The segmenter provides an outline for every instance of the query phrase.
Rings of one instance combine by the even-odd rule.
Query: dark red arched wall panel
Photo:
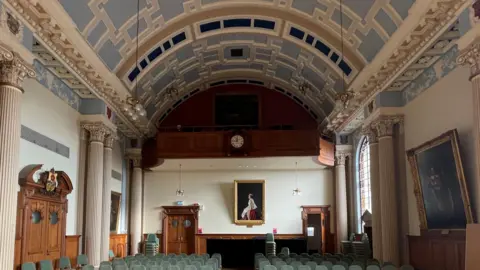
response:
[[[214,110],[215,106],[215,95],[220,93],[239,94],[255,94],[259,96],[260,112],[260,119],[261,127],[266,129],[273,126],[282,125],[290,125],[297,129],[316,129],[316,122],[312,117],[305,109],[290,98],[280,93],[262,86],[243,84],[228,85],[218,86],[198,94],[185,101],[172,111],[160,124],[161,127],[174,127],[178,125],[187,126],[215,126]]]

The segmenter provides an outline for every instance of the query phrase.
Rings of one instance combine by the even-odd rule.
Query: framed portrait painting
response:
[[[238,225],[260,225],[265,223],[265,180],[235,180],[234,183],[234,219],[234,223]]]
[[[116,233],[118,230],[120,214],[121,193],[113,192],[112,190],[111,195],[111,205],[110,228],[110,232]]]
[[[415,193],[420,222],[421,230],[450,229],[465,229],[467,223],[472,223],[473,219],[468,192],[466,185],[458,144],[458,134],[456,130],[452,130],[417,147],[407,151],[407,155],[413,176]]]

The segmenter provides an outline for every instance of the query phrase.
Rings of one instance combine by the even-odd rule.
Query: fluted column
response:
[[[102,258],[101,248],[102,236],[102,219],[103,210],[102,206],[103,186],[103,179],[104,173],[103,169],[104,157],[104,137],[110,134],[110,130],[102,123],[82,123],[82,127],[89,131],[90,135],[89,139],[88,154],[88,166],[86,186],[86,192],[87,196],[86,205],[85,237],[86,253],[89,259],[89,263],[95,266],[99,266]]]
[[[16,55],[0,43],[0,229],[0,269],[13,269],[14,265],[15,235],[16,225],[17,195],[19,159],[20,133],[21,126],[20,113],[23,90],[21,86],[22,82],[25,77],[35,77],[35,73],[31,67],[25,63]]]
[[[399,117],[382,117],[372,123],[372,128],[375,130],[378,137],[378,150],[380,189],[380,196],[381,204],[380,208],[382,235],[382,258],[384,262],[391,262],[398,266],[400,262],[399,258],[398,223],[398,214],[396,188],[395,173],[394,153],[393,132],[394,124],[400,121]]]
[[[79,160],[78,176],[77,181],[77,235],[84,235],[85,207],[86,200],[85,199],[85,186],[86,170],[87,166],[86,161],[87,161],[88,143],[88,131],[82,128],[80,130]],[[84,254],[85,245],[85,241],[84,237],[81,237],[80,244],[80,252]]]
[[[131,238],[130,246],[130,250],[131,256],[141,252],[140,245],[142,238],[142,178],[143,174],[141,166],[141,149],[134,148],[136,149],[128,149],[127,152],[128,157],[132,160],[133,166],[131,180],[131,194],[130,198],[131,202],[130,217],[130,240]]]
[[[348,145],[337,145],[335,153],[336,162],[335,166],[336,200],[336,217],[337,251],[341,253],[341,241],[344,241],[348,239],[348,212],[347,199],[346,176],[346,171],[345,164],[347,156],[350,156],[351,154],[352,147]]]
[[[477,42],[467,47],[466,49],[462,50],[457,60],[457,64],[464,65],[470,67],[471,77],[470,75],[470,80],[472,84],[473,115],[473,123],[474,149],[475,171],[477,182],[480,181],[480,41]],[[476,210],[476,216],[480,218],[480,199],[475,199],[475,207],[471,207]],[[480,194],[480,184],[476,183],[478,184],[471,186],[476,189],[472,194]]]
[[[368,136],[369,143],[370,161],[370,182],[371,190],[372,212],[372,238],[373,257],[378,260],[382,261],[383,254],[382,253],[382,234],[381,211],[380,185],[379,168],[379,147],[377,138],[376,131],[369,126],[364,129],[364,134]]]
[[[109,261],[109,256],[110,228],[110,223],[111,201],[111,185],[112,163],[112,151],[113,145],[115,138],[113,134],[105,137],[104,145],[103,168],[103,187],[102,210],[103,215],[102,226],[101,258],[102,261]]]

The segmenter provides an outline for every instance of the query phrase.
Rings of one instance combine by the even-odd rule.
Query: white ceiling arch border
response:
[[[330,121],[335,120],[336,124],[331,126],[329,129],[341,134],[343,130],[357,115],[377,94],[385,89],[414,61],[426,50],[455,22],[457,18],[472,2],[468,0],[424,0],[415,2],[407,19],[377,55],[374,60],[363,70],[359,74],[350,87],[350,89],[358,92],[357,96],[351,101],[352,105],[336,115],[331,114]]]
[[[61,13],[57,14],[59,7],[57,1],[44,1],[40,0],[28,1],[7,0],[4,3],[16,16],[32,30],[34,36],[50,53],[56,57],[58,61],[74,75],[97,96],[101,99],[114,111],[125,127],[121,132],[130,137],[143,137],[143,132],[122,113],[121,104],[124,99],[127,95],[127,90],[115,76],[110,71],[99,73],[97,67],[90,64],[90,60],[99,63],[98,69],[106,68],[89,47],[85,54],[80,52],[73,44],[78,45],[85,45],[85,42],[75,29],[71,28],[72,24],[71,20],[67,20],[67,16],[60,5]],[[65,34],[64,28],[67,28],[69,34],[74,33],[78,34],[73,40]],[[54,9],[55,20],[50,13],[42,12]],[[48,4],[50,9],[44,8],[43,4]],[[88,59],[85,59],[84,55],[89,55]],[[107,74],[106,79],[102,74]],[[118,92],[116,86],[120,86]],[[116,81],[111,85],[112,80]]]
[[[266,77],[251,71],[230,71],[219,72],[214,74],[207,79],[198,81],[188,86],[179,93],[178,98],[173,100],[167,100],[161,104],[155,113],[153,114],[148,123],[149,134],[156,134],[156,124],[165,113],[169,109],[185,95],[196,89],[200,89],[200,92],[210,89],[210,84],[213,83],[224,80],[238,80],[236,79],[255,80],[264,82],[264,87],[274,90],[275,87],[279,87],[292,94],[298,98],[311,109],[314,113],[318,115],[317,123],[321,123],[326,116],[327,116],[323,109],[315,105],[309,97],[305,97],[291,86],[280,80],[272,77]]]

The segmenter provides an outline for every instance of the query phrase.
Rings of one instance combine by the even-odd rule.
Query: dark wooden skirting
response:
[[[77,261],[77,257],[79,254],[79,246],[81,235],[67,235],[65,241],[66,245],[65,250],[65,255],[70,258],[71,263],[72,265],[76,265]]]
[[[197,254],[203,254],[207,252],[207,239],[218,239],[241,240],[247,240],[257,238],[265,237],[265,234],[196,234],[196,245],[195,249]],[[274,239],[295,239],[304,238],[304,234],[276,234]]]
[[[410,263],[415,269],[422,270],[465,270],[465,253],[466,235],[464,230],[460,230],[458,231],[451,231],[446,234],[442,234],[441,231],[426,231],[422,232],[421,236],[408,236],[409,254]]]

